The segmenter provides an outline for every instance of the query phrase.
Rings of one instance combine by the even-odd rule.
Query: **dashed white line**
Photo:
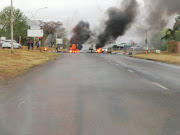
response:
[[[154,82],[152,83],[160,88],[164,89],[165,90],[169,90],[169,89],[162,85],[158,83]]]
[[[135,71],[133,71],[129,69],[128,70],[128,71],[133,73]]]
[[[116,66],[119,66],[119,64],[116,64]]]

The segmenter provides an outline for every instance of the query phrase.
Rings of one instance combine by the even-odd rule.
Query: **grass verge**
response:
[[[15,49],[13,54],[9,53],[12,51],[9,49],[1,49],[0,47],[0,81],[5,80],[9,80],[7,79],[13,78],[20,74],[24,73],[26,71],[31,68],[39,65],[51,60],[54,60],[58,55],[54,53],[48,52],[40,52],[40,50],[33,50],[29,51],[28,52],[27,47],[23,47],[23,49]]]
[[[117,53],[124,53],[124,51],[122,50],[113,50],[110,52]]]
[[[180,65],[180,54],[175,54],[165,53],[165,52],[160,54],[152,53],[147,54],[141,53],[143,54],[137,54],[131,56],[133,57],[143,59],[152,60],[161,62],[165,63],[172,64]]]

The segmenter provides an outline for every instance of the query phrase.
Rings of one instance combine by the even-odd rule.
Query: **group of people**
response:
[[[30,41],[27,42],[28,48],[28,50],[32,49],[33,51],[34,47],[34,42],[30,40]],[[39,42],[37,42],[37,49],[39,49]]]

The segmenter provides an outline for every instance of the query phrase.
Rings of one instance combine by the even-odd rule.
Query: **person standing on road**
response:
[[[29,49],[31,49],[31,45],[32,41],[30,39],[29,44]]]
[[[39,49],[39,42],[37,42],[37,49]]]
[[[30,41],[27,41],[28,50],[30,50]]]
[[[32,41],[31,44],[32,49],[33,51],[34,44]]]

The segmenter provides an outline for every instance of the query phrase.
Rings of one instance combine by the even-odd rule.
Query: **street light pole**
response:
[[[34,15],[35,19],[36,20],[37,11],[38,13],[40,10],[48,8],[49,7],[45,7],[43,8],[38,9],[35,13],[35,17]]]
[[[146,46],[148,50],[148,30],[146,28]]]
[[[56,49],[57,47],[57,40],[58,34],[63,34],[67,32],[68,31],[62,31],[64,32],[56,33],[56,39],[55,46],[55,50],[58,50]]]
[[[28,10],[28,12],[25,12],[24,15],[24,17],[26,13],[27,14],[28,13],[32,15],[33,16],[29,19],[30,18],[25,17],[29,20],[31,20],[33,18],[35,18],[33,14],[33,13]]]
[[[13,37],[13,1],[11,0],[11,53],[12,55],[14,51],[13,40],[14,40]]]

